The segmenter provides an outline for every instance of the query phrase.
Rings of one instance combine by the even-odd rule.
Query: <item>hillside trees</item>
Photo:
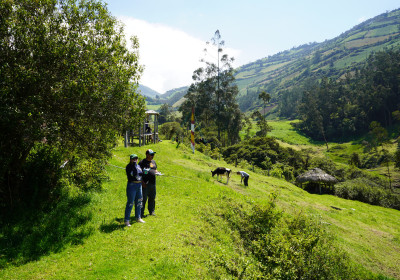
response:
[[[159,123],[162,124],[166,122],[171,121],[172,113],[171,108],[172,110],[172,106],[167,103],[163,103],[165,104],[161,105],[160,110]]]
[[[315,139],[324,140],[324,135],[328,139],[348,137],[358,133],[368,132],[371,122],[375,121],[386,127],[394,123],[396,114],[400,107],[400,51],[388,50],[370,56],[365,66],[341,80],[335,80],[323,78],[317,84],[310,87],[302,85],[302,95],[295,90],[285,92],[283,102],[298,103],[296,110],[302,121],[298,126],[305,133]],[[293,117],[293,113],[283,109],[280,114]],[[301,95],[300,102],[294,99]],[[287,104],[282,104],[279,108],[285,108]],[[288,108],[294,108],[288,104]]]
[[[44,184],[42,178],[34,189],[32,185],[35,176],[53,176],[50,184],[54,187],[63,175],[68,182],[85,183],[89,177],[100,172],[104,163],[103,159],[108,155],[116,140],[116,133],[122,131],[128,122],[142,115],[144,102],[135,92],[137,82],[142,69],[138,63],[138,40],[132,37],[132,52],[127,49],[122,26],[111,16],[102,2],[95,0],[53,0],[41,1],[19,0],[19,1],[0,1],[0,179],[0,206],[5,207],[21,202],[31,194],[33,189],[40,191]],[[39,160],[46,157],[50,162],[43,162],[46,168],[40,168],[31,160]],[[44,157],[36,157],[32,154],[45,153]],[[85,161],[88,168],[80,168]],[[32,173],[36,166],[38,173]],[[58,168],[63,163],[64,169]]]
[[[217,47],[218,58],[216,63],[204,60],[205,66],[195,70],[192,77],[194,82],[189,88],[184,101],[179,109],[183,116],[183,121],[188,120],[191,110],[191,106],[195,107],[196,126],[201,130],[203,130],[203,134],[208,133],[212,134],[213,129],[217,131],[217,137],[220,142],[227,144],[233,144],[239,141],[239,132],[241,128],[241,123],[242,116],[236,100],[238,89],[235,83],[234,70],[231,64],[234,59],[223,53],[223,42],[217,29],[213,38],[214,45]]]

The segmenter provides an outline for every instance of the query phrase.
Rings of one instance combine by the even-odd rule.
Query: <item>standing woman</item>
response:
[[[126,173],[128,181],[127,186],[126,192],[127,196],[127,202],[125,210],[125,216],[124,220],[127,227],[131,226],[130,221],[130,217],[133,206],[135,206],[135,217],[137,222],[142,223],[146,223],[141,218],[141,209],[143,196],[142,195],[142,187],[141,182],[143,173],[141,167],[137,164],[138,160],[138,157],[135,153],[130,156],[130,163],[126,167]]]

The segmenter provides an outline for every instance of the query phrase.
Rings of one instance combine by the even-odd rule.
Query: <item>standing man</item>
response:
[[[141,212],[141,216],[145,218],[144,212],[147,200],[148,200],[148,208],[149,214],[155,216],[155,209],[156,187],[156,174],[158,173],[157,168],[156,161],[155,163],[154,158],[155,152],[149,148],[146,152],[146,158],[140,161],[139,164],[142,169],[144,174],[142,178],[143,196],[143,202]]]
[[[142,187],[141,183],[142,177],[142,170],[138,164],[137,165],[138,157],[135,153],[130,156],[130,161],[126,168],[126,173],[128,181],[126,191],[127,197],[127,201],[125,211],[124,221],[126,226],[131,227],[130,220],[130,216],[133,206],[135,209],[135,217],[137,222],[141,223],[145,223],[141,218],[142,193]]]
[[[244,179],[244,186],[248,186],[248,184],[249,174],[243,171],[237,171],[237,175],[241,175],[241,184]]]

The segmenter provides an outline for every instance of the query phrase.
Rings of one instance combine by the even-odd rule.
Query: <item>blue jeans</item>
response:
[[[142,187],[141,183],[130,183],[128,182],[126,191],[127,197],[127,202],[125,210],[125,221],[129,221],[130,219],[131,212],[134,205],[135,205],[135,218],[137,219],[141,218],[142,195]]]

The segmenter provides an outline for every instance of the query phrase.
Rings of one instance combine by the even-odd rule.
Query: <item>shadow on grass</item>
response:
[[[334,195],[334,188],[326,186],[321,185],[317,183],[311,182],[307,182],[309,183],[303,184],[303,186],[301,188],[311,194],[318,194],[323,195],[325,194]]]
[[[91,212],[85,207],[90,201],[89,194],[74,198],[67,198],[60,201],[46,212],[29,209],[25,209],[14,213],[10,219],[0,222],[0,269],[12,265],[21,265],[28,262],[37,260],[41,257],[53,252],[59,252],[68,245],[72,245],[81,244],[94,230],[88,224],[92,217]]]
[[[102,224],[100,227],[100,231],[106,233],[111,233],[116,230],[120,230],[124,229],[125,226],[123,222],[124,222],[123,218],[116,218],[115,221],[113,221],[107,224]]]

